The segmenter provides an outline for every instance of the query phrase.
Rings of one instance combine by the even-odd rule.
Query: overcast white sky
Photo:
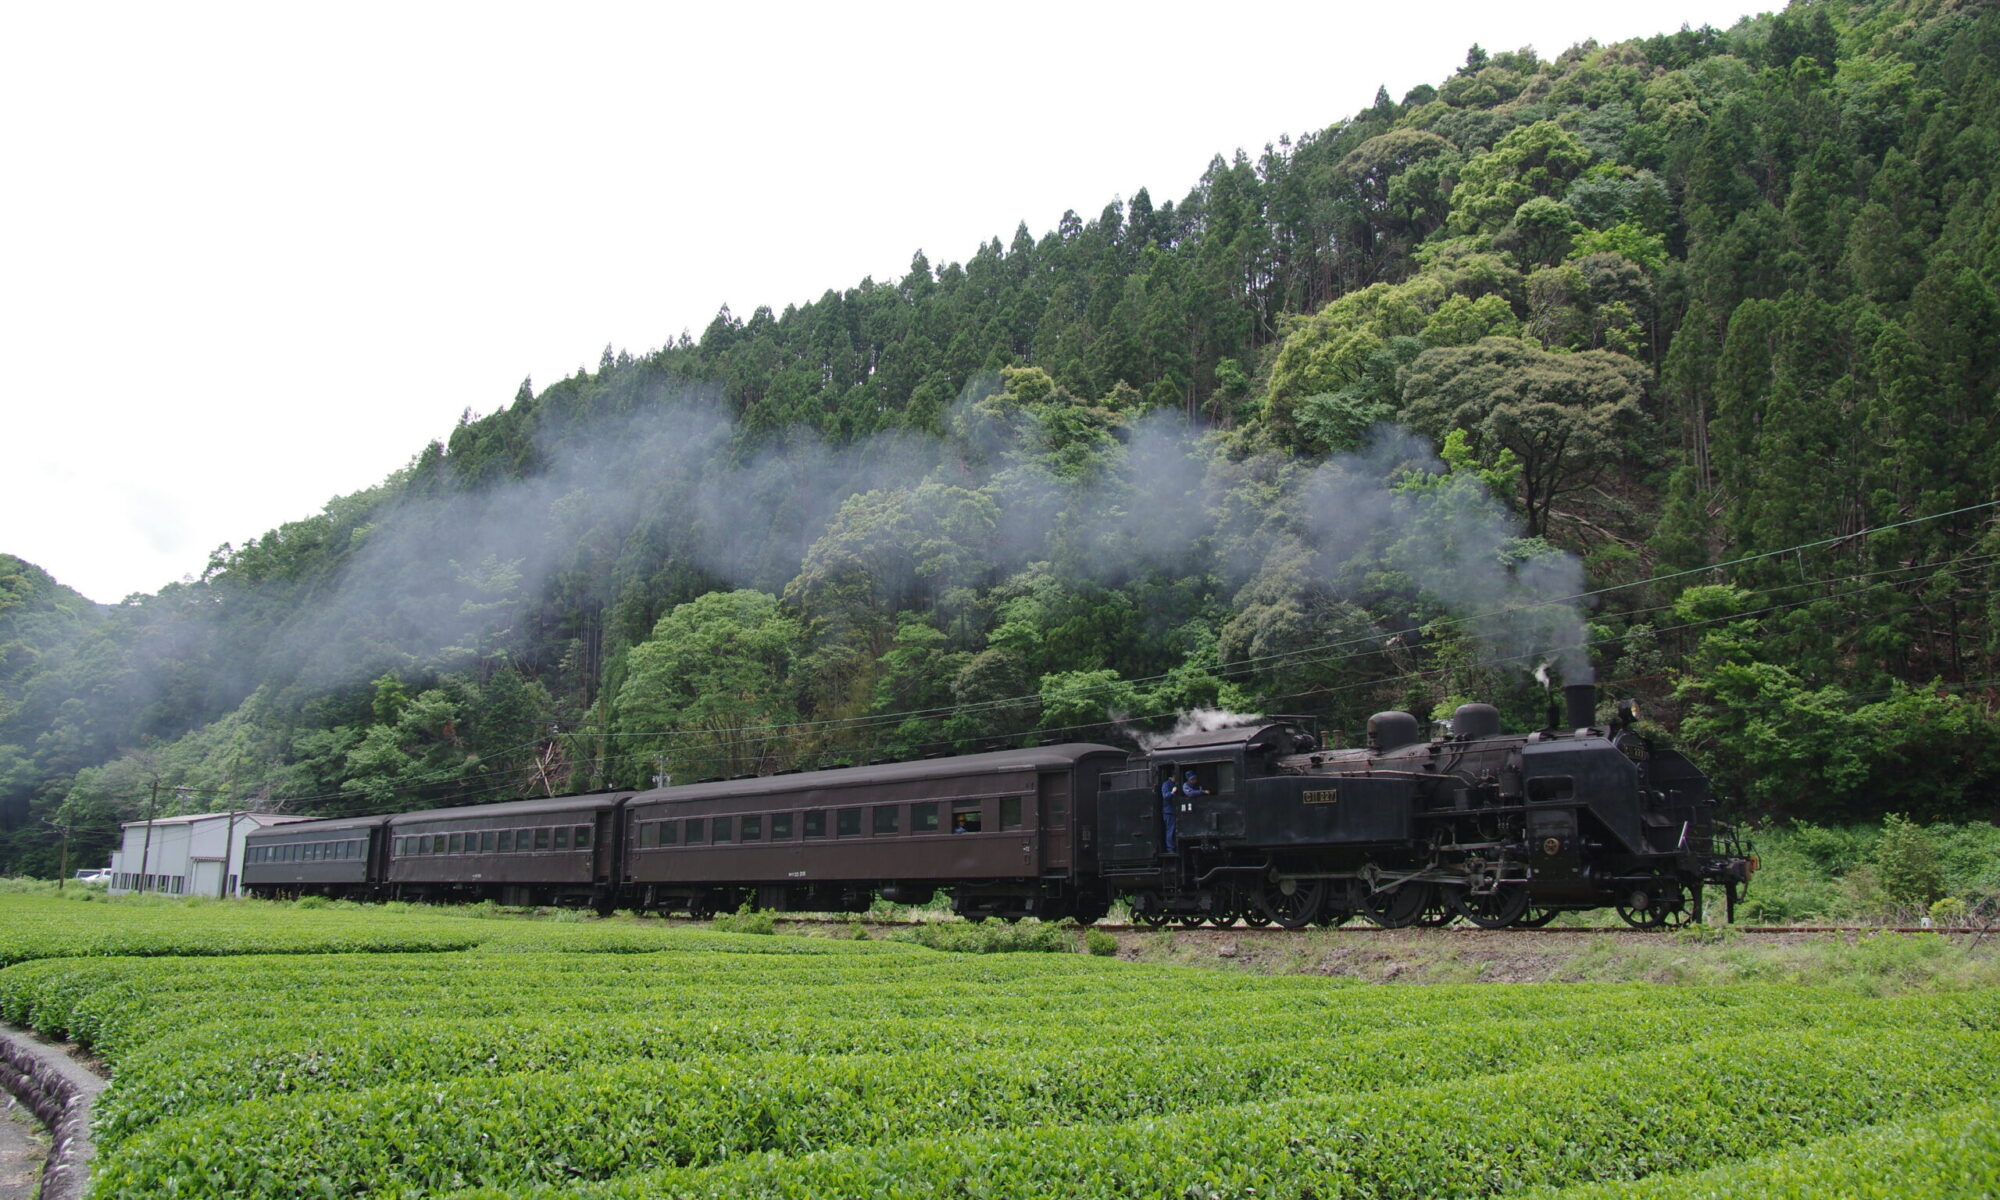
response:
[[[1321,128],[1390,93],[1445,79],[1472,45],[1555,54],[1585,37],[1606,41],[1734,20],[1764,7],[1740,0],[1371,3],[1274,1],[1240,7],[1135,3],[717,4],[56,4],[0,6],[0,383],[0,547],[105,603],[201,572],[211,550],[314,513],[331,497],[373,485],[453,427],[461,411],[503,408],[525,375],[543,386],[596,361],[606,342],[638,354],[706,324],[725,301],[740,315],[905,272],[916,249],[941,266],[1025,221],[1035,234],[1147,186],[1156,202],[1183,197],[1212,156]]]

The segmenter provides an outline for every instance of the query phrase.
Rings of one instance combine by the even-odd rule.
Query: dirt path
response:
[[[0,1092],[0,1103],[4,1104],[5,1113],[0,1113],[0,1200],[32,1200],[40,1180],[43,1162],[49,1148],[47,1138],[33,1115],[11,1098]]]

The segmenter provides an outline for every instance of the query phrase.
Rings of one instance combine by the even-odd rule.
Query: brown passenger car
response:
[[[376,894],[375,884],[381,878],[382,828],[389,817],[373,816],[294,822],[259,830],[246,838],[245,860],[240,871],[243,892],[265,898],[306,895],[364,898]]]
[[[948,884],[958,911],[972,914],[1078,916],[1100,905],[1101,889],[1078,890],[1079,877],[1094,872],[1096,848],[1091,842],[1099,775],[1123,767],[1128,753],[1105,745],[1066,745],[680,786],[636,794],[626,807],[624,884],[646,907],[715,911],[747,900],[764,909],[821,911],[865,908],[877,891],[893,901],[921,901]]]
[[[505,904],[588,904],[607,909],[614,899],[619,808],[630,792],[603,793],[407,813],[388,818],[386,877],[391,894],[406,899],[492,899]]]

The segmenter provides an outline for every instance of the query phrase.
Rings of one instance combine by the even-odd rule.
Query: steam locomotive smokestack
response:
[[[1593,725],[1598,691],[1593,683],[1566,684],[1563,689],[1566,713],[1565,727],[1571,729],[1583,728]]]

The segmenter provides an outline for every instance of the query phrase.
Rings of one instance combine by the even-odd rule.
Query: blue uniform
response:
[[[1159,784],[1163,830],[1163,849],[1167,852],[1174,852],[1176,845],[1177,817],[1177,799],[1180,793],[1179,787],[1170,777]]]

